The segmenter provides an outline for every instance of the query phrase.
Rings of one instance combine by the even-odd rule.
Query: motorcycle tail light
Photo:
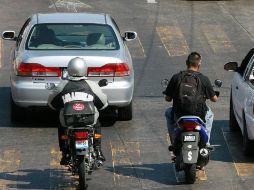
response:
[[[68,136],[66,135],[61,135],[61,139],[63,140],[67,140],[68,138]]]
[[[200,128],[200,124],[199,126],[196,122],[192,121],[183,121],[185,122],[181,123],[180,127],[183,128],[184,131],[194,131],[199,129]]]
[[[75,132],[75,139],[78,140],[83,140],[88,138],[88,132],[82,131],[77,131],[79,132]]]
[[[43,65],[36,63],[20,63],[16,71],[16,75],[18,76],[31,77],[60,77],[62,72],[60,68],[58,67],[44,67]]]
[[[100,134],[96,134],[98,133],[94,134],[94,138],[97,139],[103,138],[102,137],[102,135]]]

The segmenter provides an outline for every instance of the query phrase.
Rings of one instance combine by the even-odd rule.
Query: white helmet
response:
[[[78,57],[74,58],[69,61],[67,69],[69,76],[74,77],[83,77],[87,75],[87,65],[84,59],[80,58],[81,57]]]

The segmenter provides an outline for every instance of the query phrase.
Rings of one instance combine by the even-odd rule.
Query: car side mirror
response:
[[[126,41],[131,41],[137,38],[137,33],[133,31],[126,31],[124,34],[123,40],[124,39]]]
[[[100,87],[103,87],[108,85],[108,83],[107,79],[103,79],[99,81],[98,84]]]
[[[238,67],[238,63],[236,62],[229,62],[224,65],[224,70],[229,71],[237,71]]]
[[[223,83],[220,79],[216,79],[214,82],[215,86],[217,87],[221,87]]]
[[[15,31],[4,31],[2,34],[2,38],[5,40],[16,40]]]

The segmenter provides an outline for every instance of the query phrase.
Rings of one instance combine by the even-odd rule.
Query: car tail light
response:
[[[61,69],[58,67],[45,67],[42,65],[35,63],[20,63],[20,64],[16,71],[18,76],[38,77],[60,77],[61,75]]]
[[[180,126],[180,127],[184,129],[184,131],[191,131],[200,130],[200,125],[193,121],[185,121],[181,123]]]
[[[88,138],[88,132],[82,131],[77,131],[79,132],[75,132],[75,139],[78,140],[84,140]]]
[[[118,63],[116,64],[110,63],[100,67],[89,67],[88,70],[88,76],[93,77],[102,77],[100,76],[107,77],[118,77],[129,76],[130,74],[130,70],[127,64],[125,63]]]

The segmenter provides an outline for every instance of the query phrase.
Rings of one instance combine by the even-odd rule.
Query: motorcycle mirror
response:
[[[221,87],[223,82],[219,79],[216,79],[214,82],[215,86],[217,87]]]
[[[165,88],[168,86],[169,82],[169,80],[167,79],[163,79],[161,82],[162,87]]]
[[[46,83],[45,85],[45,89],[51,90],[55,88],[56,85],[53,83]]]
[[[100,87],[107,86],[108,84],[108,83],[107,79],[103,79],[99,81],[98,84]]]

